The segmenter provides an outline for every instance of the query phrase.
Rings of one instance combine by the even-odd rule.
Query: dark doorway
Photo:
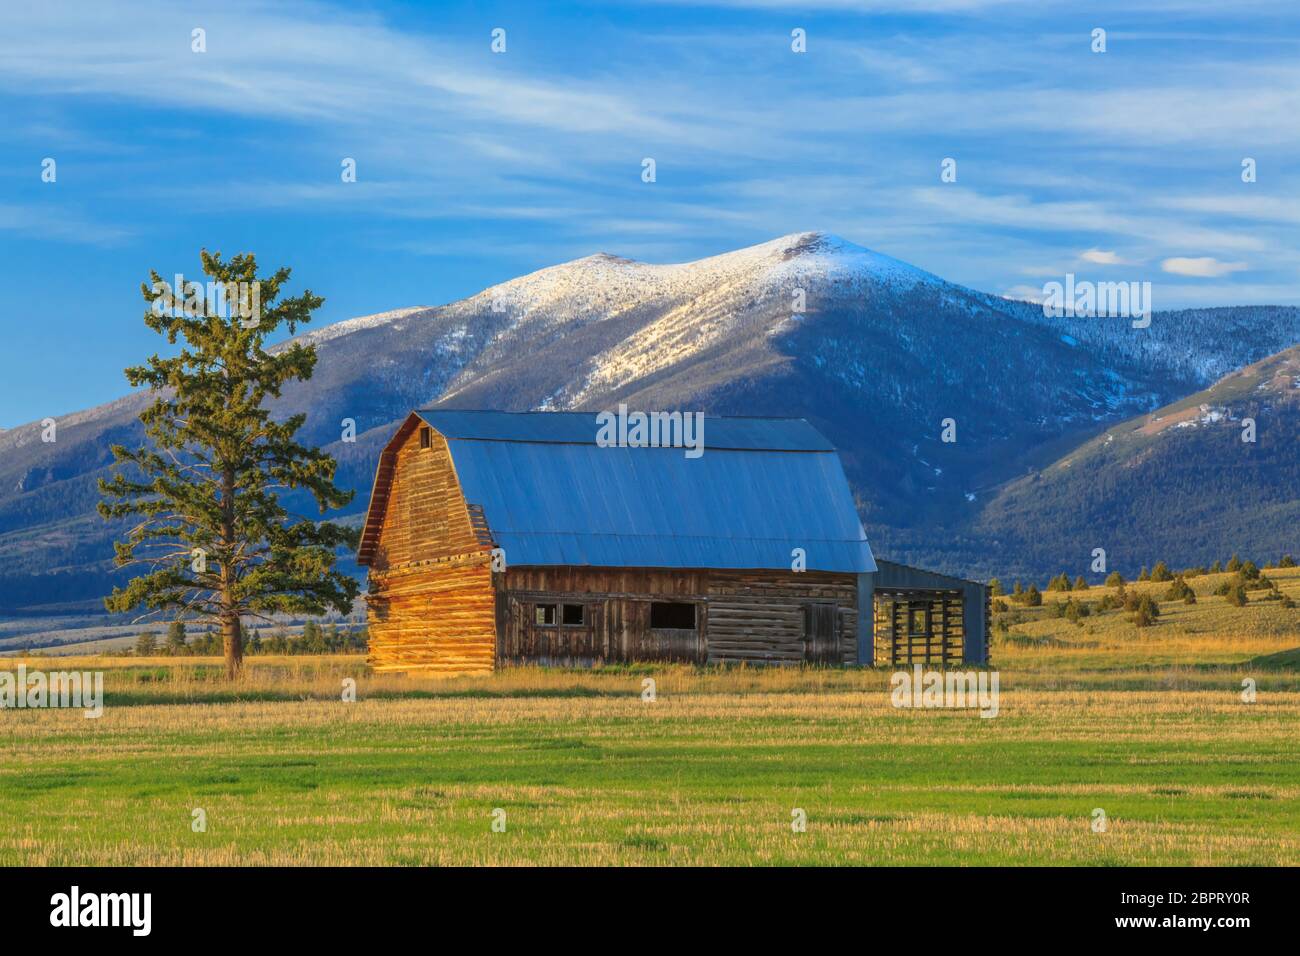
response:
[[[804,605],[804,626],[805,660],[811,663],[824,664],[839,664],[838,617],[838,606],[832,603],[812,603]]]

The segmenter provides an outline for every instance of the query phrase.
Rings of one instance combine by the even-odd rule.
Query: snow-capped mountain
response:
[[[1104,427],[1201,389],[1218,376],[1300,341],[1300,309],[1265,306],[1155,314],[1146,330],[1116,319],[1047,319],[1041,308],[958,286],[915,267],[825,233],[809,231],[686,264],[656,265],[601,253],[534,272],[449,304],[392,310],[305,332],[320,354],[314,379],[286,389],[279,410],[308,415],[305,436],[339,458],[341,479],[360,491],[351,512],[363,509],[379,448],[410,408],[437,405],[515,409],[678,408],[712,413],[807,417],[839,446],[868,528],[883,553],[960,572],[998,566],[992,538],[967,532],[995,491]],[[0,432],[0,603],[102,593],[111,533],[94,514],[95,482],[110,463],[109,444],[139,440],[136,417],[147,399],[137,395],[60,419],[57,444],[41,443],[39,422]],[[356,421],[358,441],[339,442],[343,419]],[[58,582],[47,575],[61,567],[72,576]]]

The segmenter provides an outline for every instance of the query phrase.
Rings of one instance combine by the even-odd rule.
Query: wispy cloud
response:
[[[1163,260],[1161,264],[1162,271],[1177,275],[1204,278],[1216,278],[1248,269],[1247,263],[1241,262],[1222,262],[1212,257],[1171,257]]]

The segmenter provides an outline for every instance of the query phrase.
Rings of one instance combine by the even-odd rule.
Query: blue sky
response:
[[[971,287],[1024,295],[1059,277],[1152,280],[1156,308],[1300,301],[1300,6],[1182,0],[1070,3],[965,0],[675,3],[104,2],[8,3],[0,15],[0,269],[7,294],[0,308],[0,428],[68,412],[123,395],[122,369],[158,347],[143,323],[138,287],[149,271],[198,273],[198,248],[257,252],[264,266],[292,265],[296,282],[327,297],[320,323],[406,306],[447,302],[519,274],[600,251],[660,262],[694,259],[798,231],[823,228]],[[944,157],[957,159],[957,182],[939,181]],[[341,182],[342,158],[356,159],[358,182]],[[642,158],[656,159],[657,182],[641,182]],[[807,53],[791,52],[792,29],[807,31]],[[1256,160],[1257,182],[1241,182],[1242,158]],[[193,28],[206,30],[207,53],[191,51]],[[506,53],[491,52],[492,29],[506,30]],[[41,182],[44,158],[56,159],[57,182]],[[1090,50],[1096,27],[1107,30],[1105,54]]]

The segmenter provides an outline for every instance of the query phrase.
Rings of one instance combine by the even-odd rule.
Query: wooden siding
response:
[[[775,661],[793,663],[809,659],[805,642],[805,605],[827,603],[835,605],[839,650],[837,663],[848,664],[856,662],[857,584],[855,575],[818,572],[717,572],[710,573],[708,651],[708,661]]]
[[[510,568],[505,574],[497,604],[500,660],[515,663],[572,664],[664,660],[704,663],[726,661],[852,664],[856,659],[856,580],[854,575],[766,571],[740,572],[699,570],[603,569],[569,567]],[[651,604],[655,601],[687,602],[696,606],[696,629],[651,628]],[[808,605],[822,608],[813,618],[833,621],[828,650],[809,657]],[[563,625],[562,606],[576,602],[584,607],[582,625]],[[556,605],[556,618],[553,624],[538,624],[534,613],[538,605]]]
[[[391,476],[383,488],[376,488],[375,500],[384,508],[369,573],[368,600],[369,660],[376,671],[410,671],[448,673],[487,672],[494,668],[496,641],[494,592],[490,567],[490,540],[462,496],[445,440],[434,431],[430,448],[420,449],[419,428],[412,429],[396,448]]]

